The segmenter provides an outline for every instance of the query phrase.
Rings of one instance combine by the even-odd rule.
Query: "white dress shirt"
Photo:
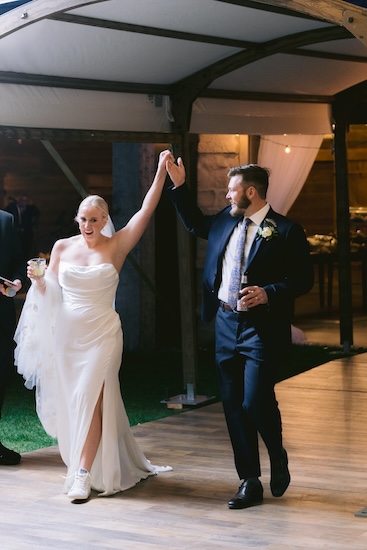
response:
[[[224,254],[222,268],[222,278],[218,293],[218,299],[226,303],[228,302],[228,290],[230,278],[232,270],[237,241],[243,220],[238,223],[231,235]],[[264,207],[249,217],[252,222],[247,229],[247,233],[244,252],[244,263],[245,263],[259,227],[268,213],[271,205],[267,204]]]

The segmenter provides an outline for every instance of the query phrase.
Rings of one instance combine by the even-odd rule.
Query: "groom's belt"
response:
[[[232,312],[237,313],[237,311],[232,309],[232,307],[228,304],[222,301],[220,301],[220,307],[223,309],[227,311],[231,311]]]
[[[233,309],[229,304],[224,302],[220,300],[219,303],[221,308],[225,310],[239,315],[240,314],[247,313],[247,311],[238,311]]]

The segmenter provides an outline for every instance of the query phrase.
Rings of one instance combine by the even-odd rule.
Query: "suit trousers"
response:
[[[14,361],[14,353],[15,343],[13,339],[16,326],[16,314],[13,300],[2,295],[0,295],[0,377],[0,418],[6,391],[6,388],[10,383],[15,372]]]
[[[238,314],[219,308],[216,318],[216,361],[222,401],[228,430],[234,453],[235,466],[240,479],[261,476],[258,439],[259,433],[267,448],[270,460],[277,460],[283,458],[282,429],[281,417],[274,390],[277,366],[277,354],[256,327],[251,312],[246,312]]]

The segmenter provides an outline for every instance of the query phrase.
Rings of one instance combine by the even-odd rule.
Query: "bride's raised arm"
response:
[[[159,202],[164,185],[167,173],[167,162],[172,158],[172,154],[168,149],[160,153],[157,170],[151,186],[148,191],[142,203],[141,207],[131,218],[127,224],[113,235],[113,239],[115,239],[118,247],[119,254],[125,259],[127,255],[139,241],[148,225]]]

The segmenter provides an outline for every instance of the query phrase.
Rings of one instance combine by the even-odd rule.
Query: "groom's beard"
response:
[[[230,215],[233,217],[240,217],[245,215],[246,211],[251,204],[251,200],[246,197],[246,194],[242,199],[235,204],[234,202],[231,206]]]

